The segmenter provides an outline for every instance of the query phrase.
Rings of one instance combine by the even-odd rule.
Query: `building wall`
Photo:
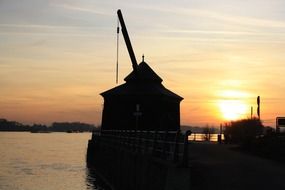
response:
[[[180,128],[180,101],[170,97],[162,96],[125,96],[109,97],[105,97],[104,102],[104,106],[102,118],[102,129],[114,129],[119,130],[124,129],[133,130],[137,129],[138,130],[176,130]],[[136,122],[136,116],[134,115],[136,111],[136,107],[137,103],[139,106],[139,112],[141,112],[141,116],[138,116],[138,120]]]

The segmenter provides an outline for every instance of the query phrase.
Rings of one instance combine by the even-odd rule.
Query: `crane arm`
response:
[[[123,17],[123,16],[120,9],[117,12],[118,18],[120,22],[121,28],[122,26],[122,33],[128,50],[132,64],[133,69],[135,72],[136,74],[137,70],[137,66],[138,66],[136,58],[133,50],[129,36],[125,24]]]

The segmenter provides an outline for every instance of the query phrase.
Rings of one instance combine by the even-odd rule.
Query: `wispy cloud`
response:
[[[222,30],[186,30],[182,29],[180,30],[165,30],[162,32],[168,33],[172,33],[179,34],[177,33],[184,34],[203,34],[207,35],[212,34],[219,35],[223,35],[242,36],[278,36],[282,37],[283,35],[285,38],[285,34],[282,32],[270,32],[252,31],[240,31]]]
[[[7,36],[16,35],[33,35],[31,36],[39,35],[60,36],[64,35],[73,36],[79,36],[77,37],[84,36],[89,37],[100,36],[104,36],[106,35],[103,31],[109,30],[108,27],[102,26],[94,26],[86,25],[82,26],[70,25],[52,25],[30,24],[0,24],[0,35],[9,35]],[[81,30],[84,28],[86,30]]]
[[[229,15],[221,13],[205,10],[192,10],[194,9],[190,10],[189,9],[189,13],[198,16],[211,18],[223,21],[227,21],[233,23],[244,25],[252,26],[267,27],[274,27],[285,28],[285,22],[260,18],[247,17],[235,15]],[[181,10],[182,13],[186,14],[188,11],[186,10]]]
[[[58,25],[47,25],[31,24],[0,24],[0,27],[11,28],[39,28],[50,29],[61,28],[68,29],[75,28],[75,26],[64,26],[60,25],[62,26]]]
[[[283,21],[266,19],[262,18],[246,17],[247,16],[232,15],[226,14],[219,12],[212,11],[205,9],[199,9],[183,8],[179,7],[173,8],[174,7],[168,8],[155,6],[149,7],[151,6],[142,6],[141,8],[148,10],[152,10],[167,13],[169,13],[173,15],[178,15],[191,17],[195,16],[196,17],[203,18],[214,19],[218,21],[224,21],[229,22],[233,24],[248,25],[246,26],[268,27],[285,28],[285,22]]]
[[[114,14],[112,14],[106,11],[100,10],[97,8],[89,8],[81,6],[69,4],[61,4],[57,3],[55,4],[51,4],[55,7],[63,8],[64,9],[73,11],[84,12],[100,15],[107,16],[114,16]]]
[[[36,24],[0,24],[0,28],[26,28],[43,29],[51,29],[49,30],[58,29],[64,29],[69,30],[73,29],[73,30],[77,29],[88,28],[94,28],[101,30],[105,29],[105,27],[99,26],[91,26],[83,25],[85,26],[75,25],[50,25],[44,24],[46,25]]]

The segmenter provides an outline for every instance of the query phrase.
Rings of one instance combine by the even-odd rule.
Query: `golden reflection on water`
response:
[[[205,139],[205,134],[199,133],[192,133],[188,138],[189,141],[204,141]],[[215,142],[219,141],[218,140],[218,134],[212,134],[210,140],[210,141]],[[222,140],[224,140],[224,136],[222,133]]]
[[[96,189],[89,179],[88,172],[86,166],[86,153],[88,140],[91,138],[91,133],[39,133],[17,132],[0,132],[0,190],[58,190]]]

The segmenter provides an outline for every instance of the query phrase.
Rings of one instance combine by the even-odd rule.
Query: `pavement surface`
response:
[[[285,190],[285,164],[247,154],[233,149],[233,145],[222,145],[210,143],[191,143],[189,146],[189,160],[191,175],[191,190]]]

